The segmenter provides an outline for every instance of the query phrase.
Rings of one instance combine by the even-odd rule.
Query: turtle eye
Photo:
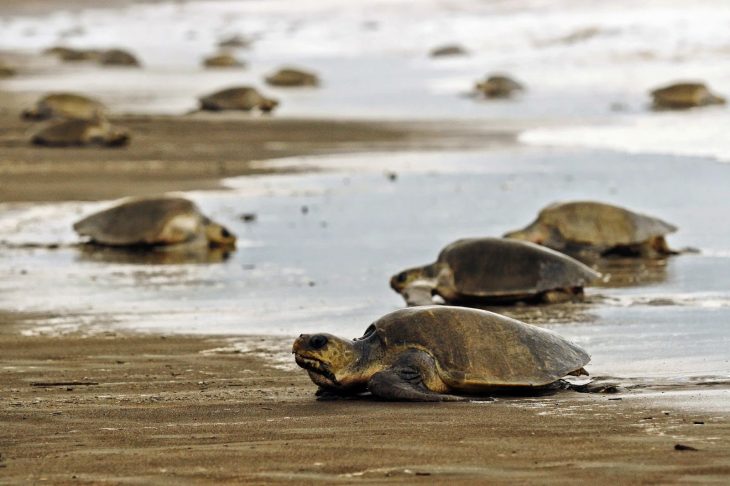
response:
[[[407,279],[407,273],[405,272],[400,272],[396,277],[397,282],[402,283],[404,283]]]
[[[326,337],[322,335],[315,335],[310,338],[309,344],[311,348],[315,349],[319,349],[326,345],[328,341],[327,337]]]
[[[227,238],[231,236],[230,232],[225,228],[221,228],[221,235],[222,237]]]

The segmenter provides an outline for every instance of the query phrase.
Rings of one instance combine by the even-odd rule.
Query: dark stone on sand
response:
[[[678,443],[674,445],[674,449],[678,451],[698,451],[698,449],[691,446],[686,445]]]

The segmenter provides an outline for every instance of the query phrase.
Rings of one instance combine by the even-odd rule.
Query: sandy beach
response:
[[[495,402],[455,404],[392,404],[370,401],[315,402],[314,387],[303,372],[277,369],[256,353],[227,353],[231,339],[110,333],[99,335],[21,336],[22,318],[4,315],[1,330],[0,447],[3,484],[38,483],[197,483],[220,482],[254,484],[377,483],[449,482],[463,484],[486,481],[495,484],[538,483],[650,484],[723,483],[730,471],[727,461],[730,426],[725,417],[706,413],[691,413],[653,406],[650,401],[628,401],[620,395],[590,395],[562,391],[559,396],[502,398]],[[675,450],[675,444],[688,445],[698,450]]]
[[[726,484],[730,475],[730,377],[726,351],[728,314],[726,234],[719,201],[726,192],[727,169],[713,160],[569,148],[554,149],[518,144],[522,130],[535,128],[538,139],[581,115],[547,91],[515,108],[503,102],[482,118],[472,116],[481,108],[451,87],[469,77],[463,69],[408,98],[408,85],[388,94],[377,91],[395,75],[412,68],[410,83],[422,76],[424,66],[394,58],[376,68],[390,69],[361,100],[348,91],[374,60],[365,56],[363,71],[347,72],[361,61],[336,57],[330,66],[315,55],[312,59],[353,77],[338,78],[320,94],[288,95],[293,115],[176,114],[137,112],[120,109],[110,120],[131,130],[132,142],[127,148],[36,148],[27,142],[36,125],[20,120],[19,113],[35,101],[44,76],[86,81],[106,72],[71,68],[33,67],[26,81],[33,89],[0,90],[0,375],[0,484],[381,484],[385,482],[408,484]],[[403,306],[386,284],[390,272],[435,256],[440,245],[463,236],[501,233],[528,222],[538,208],[558,196],[608,198],[668,215],[683,228],[672,244],[700,246],[701,253],[611,271],[583,304],[493,309],[554,330],[585,346],[595,358],[588,368],[598,381],[620,385],[617,393],[582,393],[566,390],[535,396],[497,395],[493,402],[447,403],[389,403],[371,399],[316,401],[314,385],[289,354],[294,335],[317,328],[358,335],[373,317]],[[191,196],[240,234],[238,252],[209,262],[138,260],[79,249],[69,223],[105,200],[180,191]],[[56,12],[57,1],[3,1],[0,15],[33,17]],[[112,102],[141,107],[150,94],[133,85],[127,99],[112,92]],[[579,92],[576,103],[607,117],[609,103]],[[328,117],[349,95],[364,117]],[[174,71],[154,67],[134,79],[174,80]],[[97,1],[64,1],[64,9],[79,12],[100,6]],[[429,115],[453,104],[462,117],[435,119]],[[135,6],[165,2],[115,0],[104,7]],[[367,95],[381,101],[384,116],[371,114]],[[22,66],[33,54],[14,51],[6,55]],[[299,115],[320,102],[327,108],[311,118]],[[392,116],[390,102],[413,116]],[[677,198],[677,181],[694,182]],[[243,222],[243,211],[257,214],[257,223]],[[629,111],[646,102],[637,95]],[[435,103],[416,111],[434,93]],[[181,12],[196,2],[177,2]],[[294,22],[280,32],[298,32]]]

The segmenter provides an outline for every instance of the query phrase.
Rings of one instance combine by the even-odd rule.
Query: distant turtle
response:
[[[509,77],[504,75],[489,75],[485,81],[479,82],[475,85],[475,90],[477,94],[488,98],[508,98],[519,92],[524,90],[524,86],[520,83]]]
[[[205,67],[214,68],[222,68],[243,67],[245,64],[237,59],[233,56],[229,54],[225,53],[215,54],[204,59],[203,64]]]
[[[45,50],[43,53],[47,55],[54,55],[60,60],[66,62],[93,61],[98,61],[102,53],[98,50],[90,49],[78,49],[61,46],[57,46]]]
[[[283,87],[317,86],[320,83],[317,75],[313,73],[293,68],[283,68],[275,73],[265,78],[267,84],[274,86]]]
[[[223,39],[218,42],[218,47],[223,48],[247,48],[251,46],[253,40],[238,35],[234,35]]]
[[[163,247],[177,245],[201,245],[227,247],[235,246],[236,237],[223,226],[205,217],[194,203],[186,199],[177,197],[155,197],[151,198],[132,198],[118,205],[91,215],[75,223],[73,228],[79,235],[89,237],[92,243],[109,246],[128,247],[132,246],[147,247]]]
[[[31,142],[36,145],[52,147],[60,147],[93,145],[109,147],[117,147],[127,145],[130,138],[128,130],[111,125],[108,121],[101,119],[88,120],[74,119],[63,119],[65,120],[54,121],[44,126],[32,136]]]
[[[199,99],[202,110],[212,111],[233,110],[250,111],[254,109],[258,109],[265,113],[270,112],[278,106],[279,102],[275,99],[267,98],[262,95],[255,89],[251,87],[235,87],[222,90],[203,97]]]
[[[0,62],[0,78],[11,77],[15,75],[16,74],[16,70]]]
[[[138,67],[141,65],[138,59],[132,54],[126,51],[119,49],[111,49],[102,52],[99,58],[99,64],[113,66],[123,66]]]
[[[568,256],[535,244],[500,238],[472,238],[459,240],[445,247],[440,253],[435,263],[406,270],[392,277],[390,283],[392,288],[403,295],[409,305],[427,305],[433,303],[432,295],[440,296],[446,303],[469,304],[506,304],[520,302],[553,303],[582,299],[584,287],[600,276],[588,267]]]
[[[97,100],[77,94],[71,93],[54,93],[45,96],[38,100],[33,108],[22,111],[22,118],[30,120],[43,120],[53,118],[67,118],[89,120],[101,117],[106,111],[105,106]]]
[[[651,91],[651,95],[653,99],[653,105],[655,109],[684,109],[709,105],[726,104],[725,98],[712,93],[705,84],[696,82],[680,82]]]
[[[657,218],[634,212],[624,208],[604,203],[589,201],[575,201],[571,202],[553,204],[541,210],[536,220],[524,229],[507,233],[505,237],[537,243],[580,258],[590,260],[596,257],[612,255],[635,257],[654,258],[662,257],[674,253],[668,246],[664,236],[677,230],[675,226]]]
[[[442,57],[463,56],[468,54],[468,51],[460,45],[456,44],[448,44],[450,45],[445,45],[434,48],[429,53],[430,57]]]
[[[445,306],[427,306],[399,310],[384,316],[368,327],[363,337],[350,341],[327,334],[302,335],[294,342],[292,351],[299,366],[307,370],[312,381],[319,386],[318,395],[354,395],[368,391],[380,399],[406,401],[469,401],[464,395],[486,395],[493,392],[517,390],[538,390],[555,383],[565,376],[587,374],[583,367],[591,360],[586,351],[553,332],[487,311]]]

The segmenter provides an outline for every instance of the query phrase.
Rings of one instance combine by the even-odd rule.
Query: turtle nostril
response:
[[[316,335],[311,338],[309,342],[310,346],[314,349],[319,349],[326,345],[328,340],[325,336],[321,335]]]
[[[221,231],[222,236],[225,238],[230,237],[231,235],[229,231],[225,228],[222,228]]]

